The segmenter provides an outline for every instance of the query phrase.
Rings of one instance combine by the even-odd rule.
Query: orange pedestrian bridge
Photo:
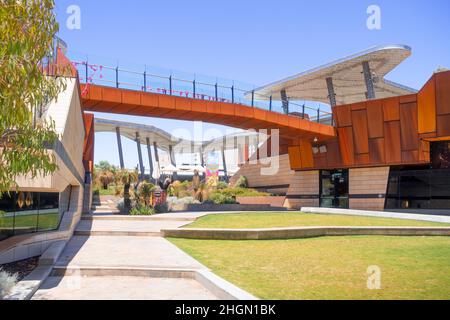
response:
[[[200,121],[243,129],[266,130],[279,130],[279,136],[289,144],[298,144],[299,140],[311,142],[316,141],[324,141],[334,138],[336,134],[331,113],[290,102],[291,106],[297,112],[290,112],[284,105],[282,112],[273,111],[277,106],[278,101],[272,101],[272,97],[260,97],[249,89],[235,86],[234,82],[226,84],[216,79],[213,83],[183,76],[178,76],[171,71],[169,75],[164,73],[138,72],[125,70],[87,61],[69,60],[59,47],[57,66],[69,66],[71,75],[79,79],[82,104],[84,111],[173,119],[177,120]],[[269,101],[265,106],[261,106],[264,99]]]
[[[317,122],[295,115],[289,115],[236,103],[215,101],[148,92],[104,86],[93,84],[81,84],[82,98],[83,107],[85,111],[163,118],[181,120],[200,121],[244,129],[266,130],[278,129],[280,137],[290,140],[313,140],[324,141],[335,137],[335,130],[333,126]]]

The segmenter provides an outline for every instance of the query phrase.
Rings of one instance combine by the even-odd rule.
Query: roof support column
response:
[[[225,182],[229,183],[228,174],[226,162],[225,150],[225,146],[222,146],[222,158],[223,162],[224,178]]]
[[[285,114],[289,114],[289,102],[286,91],[283,88],[280,93],[281,97],[283,110],[285,113]]]
[[[337,103],[336,102],[336,96],[334,88],[333,81],[332,77],[327,77],[326,80],[328,92],[328,96],[330,103],[331,107],[335,107]]]
[[[204,152],[203,147],[200,147],[199,155],[200,157],[200,163],[201,167],[205,169],[205,167]],[[206,175],[206,171],[203,171],[201,174],[202,178],[205,179]]]
[[[150,176],[150,180],[153,180],[153,176],[154,168],[152,158],[151,146],[150,142],[150,138],[148,136],[146,139],[147,146],[148,158],[149,162]]]
[[[120,165],[121,169],[124,169],[124,163],[122,147],[121,136],[120,132],[120,128],[118,127],[116,127],[116,132],[118,148],[120,161]]]
[[[176,167],[176,163],[175,156],[174,152],[173,147],[171,144],[169,147],[169,156],[171,164],[175,167]],[[173,181],[177,180],[177,173],[175,172],[173,172]]]
[[[368,61],[364,61],[362,64],[363,68],[363,72],[365,80],[367,90],[366,97],[367,95],[367,99],[374,99],[376,98],[373,80],[372,74],[370,68],[369,62]]]
[[[139,133],[137,131],[136,134],[136,141],[138,154],[139,160],[139,165],[141,174],[140,177],[140,181],[143,181],[145,178],[145,173],[143,163],[141,146]]]
[[[157,144],[156,142],[153,143],[155,158],[156,163],[157,161],[158,169],[158,174],[161,175],[161,170],[159,156]]]

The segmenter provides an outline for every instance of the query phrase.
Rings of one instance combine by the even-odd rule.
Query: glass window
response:
[[[4,193],[0,195],[0,241],[13,235],[14,233],[14,202],[15,204],[14,197],[14,193]]]
[[[450,209],[450,169],[434,169],[429,166],[424,166],[420,167],[395,167],[391,168],[389,180],[386,204],[386,209]]]
[[[16,194],[16,205],[15,224],[14,229],[16,234],[21,234],[33,232],[37,230],[38,215],[39,209],[39,194],[30,192],[21,191]]]
[[[40,200],[38,222],[38,227],[39,231],[49,230],[53,230],[58,228],[60,220],[59,205],[59,194],[55,193],[40,193]]]
[[[58,229],[61,218],[59,208],[59,193],[36,193],[24,191],[17,192],[3,193],[0,198],[0,241],[14,235],[53,230]]]
[[[320,203],[321,207],[338,208],[349,208],[349,177],[348,170],[321,170],[321,182],[320,193],[321,191]]]

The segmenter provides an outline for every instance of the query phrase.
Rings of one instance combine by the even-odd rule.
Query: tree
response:
[[[130,172],[126,170],[121,170],[119,174],[122,182],[124,186],[124,208],[126,212],[129,212],[131,209],[130,188],[132,183],[136,183],[138,180],[138,175],[139,175],[137,171],[131,172]]]
[[[33,179],[40,174],[44,176],[54,172],[57,168],[54,155],[47,151],[48,147],[53,146],[58,137],[55,131],[55,125],[53,121],[41,118],[49,102],[53,101],[65,87],[63,79],[51,76],[45,74],[43,64],[44,58],[49,57],[54,50],[54,39],[59,27],[53,12],[54,0],[0,0],[0,193],[17,186],[16,179],[19,175],[30,174]]]
[[[95,168],[100,171],[109,171],[113,172],[116,171],[116,167],[115,166],[110,164],[108,161],[103,160],[97,164],[96,163]]]

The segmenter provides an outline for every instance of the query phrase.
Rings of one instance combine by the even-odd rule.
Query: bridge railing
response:
[[[87,91],[90,84],[94,84],[125,89],[169,95],[203,100],[223,102],[239,104],[276,112],[286,113],[281,102],[269,97],[263,96],[255,92],[253,87],[249,85],[236,84],[234,81],[220,79],[215,81],[195,75],[190,76],[185,74],[170,71],[154,72],[145,70],[143,71],[134,71],[90,62],[87,58],[86,60],[72,60],[73,66],[77,69],[80,81],[87,84]],[[295,115],[308,120],[333,125],[332,113],[300,103],[289,101],[288,113]]]

